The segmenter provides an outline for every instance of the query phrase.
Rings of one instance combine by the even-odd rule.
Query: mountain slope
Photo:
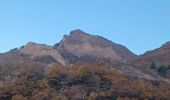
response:
[[[54,64],[58,63],[64,66],[73,66],[76,64],[95,64],[97,63],[106,65],[112,68],[115,68],[130,77],[142,78],[150,80],[162,80],[157,73],[149,69],[148,65],[144,64],[141,59],[146,59],[149,55],[137,56],[125,47],[119,44],[114,43],[111,41],[99,36],[87,34],[81,30],[77,29],[78,30],[71,31],[69,35],[65,35],[64,37],[60,42],[53,46],[49,46],[44,44],[38,44],[31,42],[28,43],[24,46],[19,49],[15,49],[8,52],[0,55],[0,65],[8,64],[21,66],[25,63],[35,63],[33,62],[39,63],[44,67],[46,68]],[[158,50],[154,51],[150,55],[154,55],[154,52],[161,51],[165,52],[166,50],[168,53],[168,47],[164,46],[165,49]],[[151,57],[151,58],[155,59],[156,57]],[[159,61],[161,61],[162,57]],[[161,57],[161,55],[159,56],[158,57]],[[128,61],[131,60],[131,62]]]
[[[26,44],[26,46],[24,46],[24,47],[20,49],[20,52],[30,56],[34,59],[35,58],[36,59],[38,57],[52,57],[57,61],[63,65],[67,65],[66,64],[64,60],[60,54],[51,46],[48,46],[44,44],[37,44],[32,42],[28,42],[30,43]]]
[[[155,74],[153,75],[165,77],[170,79],[170,42],[168,42],[164,44],[159,48],[155,49],[156,50],[147,51],[145,54],[141,55],[135,59],[133,59],[131,63],[137,66],[137,68],[143,70],[148,73],[151,74]]]
[[[116,61],[125,62],[130,58],[135,57],[135,55],[125,47],[121,45],[114,43],[102,37],[88,34],[78,29],[70,32],[70,35],[64,37],[59,44],[56,44],[55,47],[58,50],[62,52],[66,52],[76,56],[79,57],[85,56],[89,56],[99,58],[103,58],[110,59],[112,61]]]
[[[145,79],[154,80],[158,80],[153,76],[148,74],[136,68],[132,66],[134,65],[128,64],[128,60],[131,59],[138,57],[125,47],[121,45],[114,43],[111,41],[99,36],[91,35],[82,31],[83,30],[76,29],[78,30],[71,31],[69,35],[65,35],[61,42],[56,44],[54,47],[68,63],[74,64],[80,62],[85,64],[88,63],[92,64],[97,63],[103,63],[113,68],[115,68],[119,70],[125,74],[131,77],[143,78]]]
[[[154,62],[158,64],[159,65],[163,64],[164,65],[169,65],[170,63],[169,64],[170,60],[170,55],[169,57],[170,53],[170,42],[166,42],[168,43],[163,44],[161,47],[154,50],[147,51],[147,52],[142,55],[140,55],[137,59],[133,60],[136,61],[143,62],[141,61],[150,63]]]
[[[0,100],[92,100],[133,100],[131,99],[140,100],[169,100],[170,96],[170,86],[169,88],[170,80],[170,42],[166,43],[161,47],[152,51],[150,51],[140,56],[137,56],[130,51],[126,47],[112,42],[102,37],[88,34],[80,30],[73,30],[69,35],[64,37],[60,42],[53,46],[49,46],[44,44],[38,44],[30,42],[23,46],[19,49],[13,49],[6,53],[0,54]]]
[[[146,52],[145,54],[140,57],[144,57],[142,58],[146,59],[154,61],[165,62],[170,62],[170,55],[169,57],[170,53],[170,42],[168,42],[164,44],[159,48],[151,51]]]

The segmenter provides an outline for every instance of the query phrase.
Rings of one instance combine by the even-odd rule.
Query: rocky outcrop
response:
[[[50,46],[43,44],[38,44],[31,42],[28,43],[23,47],[20,49],[21,53],[27,54],[28,55],[32,57],[33,59],[38,57],[42,57],[42,58],[46,56],[51,56],[52,57],[57,61],[63,65],[66,65],[64,60],[60,54],[51,46]]]

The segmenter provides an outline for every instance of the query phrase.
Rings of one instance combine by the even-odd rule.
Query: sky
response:
[[[95,35],[99,35],[104,37],[116,43],[124,45],[128,48],[133,52],[137,54],[141,54],[148,50],[152,50],[159,47],[166,42],[170,40],[170,0],[0,0],[0,53],[6,52],[13,48],[19,47],[25,44],[30,41],[38,43],[42,43],[50,45],[53,45],[58,42],[62,39],[63,35],[67,34],[71,31],[76,29],[80,29],[88,33]]]

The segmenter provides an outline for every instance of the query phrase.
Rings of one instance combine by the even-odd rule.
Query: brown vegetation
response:
[[[81,65],[76,65],[72,67],[67,67],[59,65],[55,65],[48,70],[48,72],[39,73],[41,72],[37,71],[41,69],[41,67],[32,66],[31,69],[26,72],[19,77],[13,82],[8,81],[0,87],[0,100],[168,100],[170,97],[170,89],[169,84],[167,84],[163,82],[155,82],[157,81],[152,82],[147,80],[139,79],[130,79],[123,74],[117,70],[100,64],[87,65],[83,65],[79,64]]]

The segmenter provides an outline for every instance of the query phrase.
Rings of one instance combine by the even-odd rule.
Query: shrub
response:
[[[164,67],[163,65],[159,67],[157,71],[158,72],[160,76],[165,77],[166,77],[167,69],[166,71],[165,65]]]
[[[156,69],[156,64],[155,63],[151,63],[150,68],[152,69]]]

